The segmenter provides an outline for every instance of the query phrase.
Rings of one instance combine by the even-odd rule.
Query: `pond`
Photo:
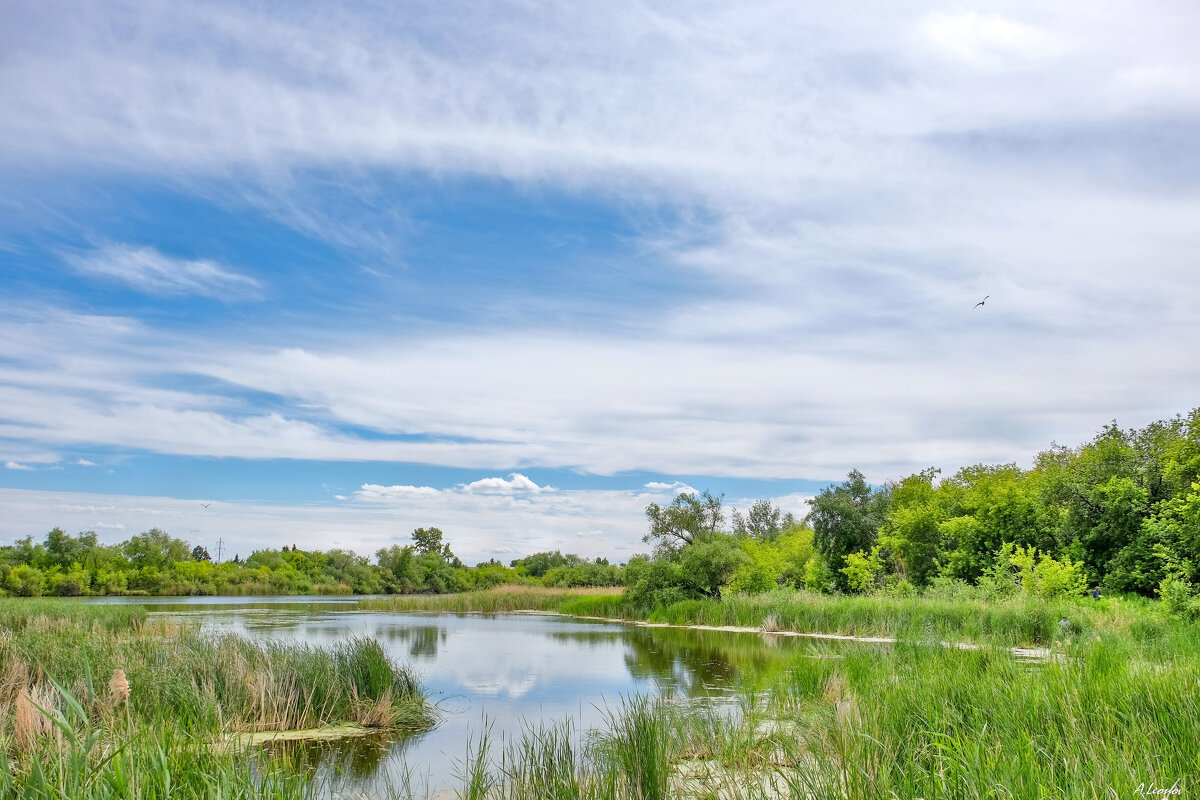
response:
[[[397,662],[411,666],[440,712],[440,722],[434,729],[405,737],[359,738],[289,747],[297,759],[315,772],[349,783],[355,792],[372,794],[384,788],[408,786],[417,797],[459,787],[469,744],[490,727],[492,741],[500,745],[521,735],[523,727],[569,721],[576,734],[605,724],[606,713],[619,707],[622,698],[638,694],[668,694],[693,702],[722,703],[735,699],[740,678],[760,672],[783,657],[829,646],[800,639],[780,639],[756,634],[653,628],[538,614],[423,614],[360,610],[358,598],[162,598],[138,599],[151,613],[196,622],[206,631],[236,633],[258,641],[287,640],[323,646],[357,636],[373,636]]]

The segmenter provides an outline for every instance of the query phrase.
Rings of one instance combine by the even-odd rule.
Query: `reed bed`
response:
[[[7,777],[0,781],[0,797],[52,797],[257,796],[258,787],[275,786],[280,797],[298,797],[303,785],[287,770],[258,769],[252,775],[242,763],[215,752],[212,745],[220,733],[307,729],[348,722],[381,729],[422,729],[433,723],[433,713],[411,672],[393,663],[375,640],[359,638],[325,649],[289,644],[256,645],[237,636],[203,636],[197,629],[106,606],[90,606],[64,601],[0,603],[0,754]]]
[[[1118,634],[1145,645],[1169,644],[1172,651],[1184,646],[1191,652],[1200,654],[1200,643],[1193,628],[1169,617],[1150,604],[1121,600],[1049,600],[1021,597],[997,600],[921,597],[838,596],[802,591],[783,590],[759,595],[731,595],[719,600],[692,600],[652,609],[626,609],[627,615],[657,622],[762,628],[768,624],[776,630],[941,641],[985,643],[1001,646],[1046,645],[1061,637],[1059,622],[1064,616],[1070,621],[1072,635]]]
[[[408,595],[366,599],[363,608],[394,611],[473,612],[552,611],[566,614],[679,625],[733,626],[760,630],[986,644],[1006,647],[1051,645],[1061,637],[1060,619],[1068,618],[1073,636],[1086,638],[1102,634],[1117,635],[1136,645],[1147,657],[1166,659],[1184,656],[1200,658],[1200,628],[1163,614],[1156,603],[1124,599],[1051,601],[1020,596],[1006,599],[829,595],[806,591],[782,590],[756,595],[729,595],[718,600],[691,600],[650,608],[635,607],[626,600],[618,586],[610,589],[581,588],[568,590],[536,587],[503,586],[488,590],[446,595]]]
[[[474,750],[469,797],[517,800],[580,798],[611,800],[661,800],[678,797],[766,800],[794,797],[894,800],[898,798],[1102,798],[1147,796],[1148,787],[1178,788],[1180,797],[1200,788],[1200,667],[1194,661],[1159,664],[1144,661],[1120,639],[1108,636],[1071,646],[1067,660],[1034,665],[1018,664],[1006,650],[967,651],[911,645],[860,648],[838,660],[797,657],[766,693],[744,692],[735,708],[723,710],[677,703],[668,698],[625,700],[602,733],[594,733],[581,748],[566,727],[536,728],[489,762],[485,746]]]
[[[559,611],[564,606],[583,599],[595,597],[618,598],[623,587],[596,587],[564,589],[533,586],[502,585],[491,589],[451,594],[416,594],[366,598],[361,601],[361,607],[368,610],[412,612],[421,611],[459,613],[504,613],[516,611]]]

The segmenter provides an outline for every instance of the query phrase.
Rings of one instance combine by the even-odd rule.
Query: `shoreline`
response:
[[[895,644],[902,641],[894,637],[867,636],[782,630],[772,631],[746,626],[661,623],[632,619],[570,614],[565,612],[528,609],[509,612],[517,614],[557,616],[650,628],[666,628],[734,633],[748,633],[760,635],[840,641],[848,641],[872,644]],[[1052,654],[1051,648],[1029,647],[1003,647],[1020,660],[1037,661],[1048,661]],[[965,650],[989,650],[992,646],[967,642],[956,642],[940,641],[941,646]]]

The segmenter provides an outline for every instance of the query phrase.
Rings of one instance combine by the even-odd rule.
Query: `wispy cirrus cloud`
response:
[[[147,1],[46,11],[47,3],[15,0],[0,27],[0,109],[0,170],[39,170],[47,184],[103,174],[261,212],[344,252],[403,252],[393,175],[458,176],[585,199],[632,217],[665,206],[673,212],[632,232],[648,266],[702,288],[650,312],[623,295],[601,330],[581,330],[574,319],[515,323],[497,298],[487,324],[440,325],[419,307],[386,308],[388,325],[355,328],[367,314],[323,317],[187,336],[124,317],[52,315],[47,324],[0,324],[0,435],[31,449],[81,442],[170,453],[248,458],[401,460],[488,470],[491,492],[455,490],[496,504],[553,497],[516,484],[515,471],[541,465],[605,473],[643,469],[678,475],[835,478],[853,465],[882,480],[928,466],[1025,459],[1052,440],[1078,442],[1110,418],[1137,425],[1193,406],[1200,365],[1187,342],[1200,340],[1195,254],[1200,250],[1200,175],[1192,144],[1200,127],[1200,13],[1194,3],[1157,0],[1134,7],[1013,2],[994,12],[949,11],[934,1],[836,5],[650,3],[446,3],[417,16],[402,8]],[[181,259],[129,244],[97,248],[89,272],[155,293],[234,297],[263,290],[258,280],[217,262]],[[562,282],[628,269],[584,252],[563,252]],[[439,488],[367,485],[358,501],[446,497]],[[426,273],[409,285],[457,299],[470,274],[440,284]],[[316,294],[335,284],[340,270],[324,267],[301,283]],[[549,281],[531,281],[532,307],[540,307]]]
[[[161,296],[188,295],[201,295],[225,301],[252,299],[261,296],[263,286],[257,279],[233,271],[213,261],[205,259],[190,260],[168,256],[151,247],[122,244],[107,244],[90,251],[64,254],[63,259],[76,271],[82,274],[119,281],[142,293]]]

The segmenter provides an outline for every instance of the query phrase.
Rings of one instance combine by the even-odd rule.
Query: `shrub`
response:
[[[877,588],[883,565],[880,556],[881,547],[876,545],[868,555],[861,551],[845,556],[846,566],[839,571],[847,576],[847,583],[852,591],[860,593],[869,593]]]
[[[41,571],[29,565],[23,564],[12,568],[5,581],[5,588],[11,594],[19,596],[42,596],[44,579]]]

